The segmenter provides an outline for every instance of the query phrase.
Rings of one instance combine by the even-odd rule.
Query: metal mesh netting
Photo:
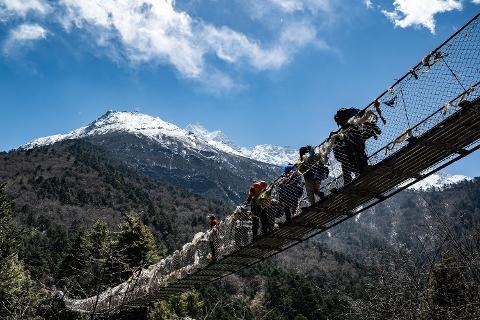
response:
[[[285,173],[252,199],[252,204],[237,207],[235,211],[210,230],[196,234],[192,241],[158,263],[142,270],[141,274],[133,280],[109,289],[96,296],[84,299],[63,298],[68,309],[81,312],[101,313],[131,305],[138,305],[146,301],[160,299],[187,289],[207,283],[255,262],[278,251],[278,247],[288,247],[292,239],[301,239],[313,231],[299,224],[290,224],[289,234],[272,245],[265,235],[282,229],[283,224],[289,225],[292,218],[299,220],[310,205],[321,203],[350,183],[354,182],[365,173],[376,170],[378,165],[395,156],[412,141],[434,128],[479,97],[480,61],[480,19],[478,15],[442,45],[430,53],[418,64],[365,108],[353,116],[344,116],[345,120],[337,119],[342,129],[333,133],[320,145],[305,149],[299,161],[292,159],[295,165],[287,169]],[[325,217],[319,214],[302,222],[329,227],[344,219]],[[352,196],[346,193],[345,197],[359,197],[361,206],[356,206],[353,215],[372,201],[358,193]],[[422,172],[413,172],[399,180],[397,185],[407,182]],[[235,253],[235,259],[228,258]]]

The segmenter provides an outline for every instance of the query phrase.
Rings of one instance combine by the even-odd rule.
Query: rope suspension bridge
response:
[[[321,144],[313,147],[307,157],[312,164],[311,171],[316,166],[328,168],[328,175],[322,180],[316,203],[310,203],[285,181],[291,178],[285,176],[270,183],[268,189],[269,200],[262,210],[273,227],[254,237],[252,233],[252,214],[245,206],[239,207],[212,230],[195,234],[192,241],[159,262],[144,269],[135,281],[125,282],[86,299],[72,299],[64,294],[63,299],[67,308],[73,311],[95,314],[118,312],[126,308],[138,307],[192,289],[200,287],[255,264],[333,227],[405,189],[415,183],[479,149],[480,141],[480,14],[477,15],[436,49],[429,53],[415,66],[362,110],[358,116],[350,118],[348,127],[334,132]],[[338,148],[350,135],[364,131],[373,122],[377,131],[364,141],[368,164],[359,171],[357,162],[340,160],[352,156],[346,151]],[[292,217],[286,220],[284,213],[291,208]]]

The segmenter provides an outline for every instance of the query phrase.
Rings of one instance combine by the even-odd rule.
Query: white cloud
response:
[[[212,50],[216,55],[219,58],[230,63],[234,63],[242,61],[246,61],[258,70],[272,69],[276,69],[282,66],[287,60],[285,52],[279,48],[272,48],[269,50],[262,49],[258,43],[251,41],[243,34],[234,31],[226,27],[220,28],[216,28],[208,25],[204,27],[202,35],[201,35],[205,42],[206,47]]]
[[[33,12],[42,15],[44,15],[51,11],[51,7],[43,0],[0,0],[0,15],[3,16],[10,14],[14,14],[21,17],[25,17],[29,12]]]
[[[11,53],[15,49],[21,46],[27,45],[34,41],[46,38],[48,32],[41,26],[37,24],[23,24],[10,31],[7,39],[3,45],[3,52],[7,55]]]
[[[47,31],[41,26],[37,24],[24,24],[19,26],[15,29],[11,30],[10,35],[10,39],[14,40],[15,41],[30,41],[40,39],[45,39],[47,34]]]
[[[435,33],[435,23],[434,16],[439,13],[462,9],[462,4],[461,0],[395,0],[393,3],[394,7],[394,11],[382,10],[383,14],[389,18],[393,22],[396,27],[406,28],[412,26],[422,26],[430,30],[431,33]],[[476,2],[480,0],[472,0]]]
[[[316,14],[321,11],[328,12],[332,10],[333,0],[268,0],[266,1],[253,1],[250,5],[255,7],[263,13],[272,9],[276,9],[289,14],[302,11],[308,11],[313,14]]]
[[[288,63],[299,49],[310,44],[320,44],[316,48],[325,48],[324,44],[317,41],[315,28],[307,22],[291,22],[272,27],[273,38],[256,39],[226,26],[218,26],[194,17],[175,8],[175,0],[122,0],[60,0],[49,5],[43,0],[0,0],[0,7],[26,20],[26,15],[31,11],[36,12],[51,23],[59,23],[66,32],[83,34],[99,52],[113,59],[125,59],[134,65],[155,63],[172,65],[183,77],[195,80],[202,84],[214,83],[224,89],[239,88],[225,71],[215,68],[215,60],[221,61],[226,65],[238,65],[258,71],[276,70]],[[47,33],[40,25],[26,24],[12,31],[4,46],[4,51],[14,47],[15,43],[31,41],[46,37]],[[308,10],[312,12],[329,9],[330,0],[269,0],[271,4],[284,11]]]
[[[480,0],[472,0],[472,3],[475,4],[480,4]]]
[[[281,9],[282,11],[291,13],[292,12],[302,10],[303,8],[302,2],[297,0],[269,0],[271,3]]]
[[[321,18],[327,18],[327,16],[335,13],[335,8],[333,7],[339,3],[332,0],[265,0],[261,1],[255,0],[235,0],[240,3],[248,13],[250,17],[264,23],[269,23],[273,22],[267,18],[277,19],[281,16],[281,19],[302,15],[304,17],[318,18],[319,15],[324,14]]]
[[[363,0],[364,3],[367,8],[370,9],[373,7],[373,4],[371,0]]]
[[[292,13],[296,11],[309,11],[313,13],[316,13],[320,11],[329,11],[331,8],[332,0],[268,0],[271,4],[275,6],[284,12],[288,13]]]
[[[110,45],[110,41],[119,41],[127,57],[134,62],[166,61],[172,64],[184,75],[188,77],[197,77],[203,69],[203,51],[195,37],[193,28],[194,22],[188,14],[174,11],[172,0],[150,1],[139,2],[135,1],[123,1],[105,0],[101,1],[89,0],[62,0],[62,4],[65,6],[67,14],[63,18],[63,25],[70,29],[72,24],[77,28],[91,30],[99,45]]]
[[[259,44],[250,40],[244,35],[227,28],[216,29],[210,26],[206,27],[203,36],[208,46],[213,49],[217,56],[223,60],[233,63],[244,60],[258,70],[277,69],[283,66],[299,48],[309,43],[313,43],[315,39],[316,35],[315,29],[306,23],[289,24],[281,32],[277,43],[273,46],[267,49],[261,48]]]
[[[283,34],[276,44],[265,46],[241,33],[224,26],[218,27],[200,20],[196,20],[186,13],[175,11],[173,0],[147,0],[141,3],[134,1],[123,1],[105,0],[101,1],[89,0],[60,0],[66,13],[62,18],[62,23],[68,31],[74,27],[88,29],[93,27],[96,38],[98,44],[107,46],[112,39],[119,40],[122,47],[130,60],[136,62],[146,62],[155,61],[171,63],[183,75],[188,78],[197,78],[204,75],[206,71],[206,60],[209,54],[213,54],[219,59],[231,64],[245,62],[257,70],[278,69],[288,62],[291,54],[295,52],[298,47],[304,45],[313,40],[315,33],[304,26],[297,29],[299,37],[292,37],[287,42]],[[223,82],[230,85],[228,80],[222,75]]]

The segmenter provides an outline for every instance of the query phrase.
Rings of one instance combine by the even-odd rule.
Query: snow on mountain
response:
[[[453,184],[466,180],[472,180],[473,178],[462,175],[452,175],[440,172],[439,173],[435,173],[429,176],[415,184],[409,187],[408,189],[418,191],[424,191],[430,189],[442,189],[447,186]]]
[[[181,141],[187,147],[198,150],[215,150],[238,156],[241,156],[267,163],[277,165],[288,163],[296,159],[296,151],[292,149],[268,145],[261,145],[250,148],[240,148],[233,146],[227,137],[219,130],[210,132],[199,124],[189,125],[184,129],[173,124],[166,122],[159,118],[135,112],[129,112],[109,111],[103,115],[89,125],[79,128],[68,133],[54,135],[37,139],[20,147],[23,149],[30,149],[36,147],[52,144],[63,140],[84,138],[86,137],[104,135],[114,133],[128,133],[149,138],[162,144],[170,144],[171,140],[165,139],[165,137],[173,138],[177,141]]]
[[[224,135],[222,131],[218,130],[210,132],[205,128],[204,127],[197,123],[198,124],[191,124],[187,125],[186,129],[190,134],[194,134],[199,137],[201,137],[206,140],[214,141],[219,142],[226,144],[231,144],[230,140]]]
[[[244,147],[240,148],[240,152],[246,157],[260,161],[272,164],[280,165],[295,162],[298,157],[297,150],[287,147],[282,147],[264,144],[262,145],[258,145],[251,148],[246,148]]]
[[[244,157],[267,163],[277,165],[287,164],[295,161],[297,157],[297,150],[287,147],[283,147],[265,144],[255,146],[250,148],[242,147],[235,147],[226,135],[222,131],[218,130],[210,132],[199,124],[192,125],[191,124],[186,127],[189,133],[192,133],[212,143],[218,143],[230,146],[243,155]]]
[[[217,132],[209,133],[207,131],[203,132],[197,127],[198,136],[195,132],[180,128],[159,118],[135,112],[126,112],[108,111],[108,112],[87,126],[77,129],[65,134],[59,134],[37,139],[21,147],[24,149],[29,149],[40,146],[52,144],[59,141],[70,139],[75,139],[114,133],[130,133],[139,136],[143,136],[161,143],[167,143],[164,137],[170,137],[182,142],[187,146],[193,149],[200,150],[209,150],[214,149],[236,155],[243,156],[240,152],[218,139],[211,139],[219,135]]]

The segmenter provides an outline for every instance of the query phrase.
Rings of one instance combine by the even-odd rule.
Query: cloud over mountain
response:
[[[335,52],[337,48],[331,46],[328,40],[332,29],[339,30],[347,26],[344,21],[356,16],[360,10],[380,10],[397,27],[424,27],[435,33],[435,18],[438,14],[461,9],[467,0],[410,0],[380,1],[363,0],[355,5],[353,1],[344,2],[329,0],[237,0],[224,4],[217,1],[210,2],[162,0],[126,0],[122,1],[108,0],[0,0],[0,23],[4,29],[10,31],[10,37],[3,39],[4,51],[9,51],[20,41],[31,43],[35,40],[45,38],[47,34],[52,41],[76,39],[95,56],[102,56],[132,68],[143,67],[172,66],[180,78],[197,83],[214,93],[247,87],[242,82],[242,75],[276,71],[290,64],[300,52],[309,49]],[[479,0],[468,0],[472,4],[479,4]]]
[[[68,33],[87,33],[101,52],[115,52],[114,57],[122,57],[129,63],[135,65],[148,63],[173,65],[182,77],[196,80],[211,79],[213,73],[217,79],[227,77],[210,61],[215,59],[229,65],[244,65],[255,71],[273,70],[283,67],[299,49],[315,41],[316,33],[313,27],[305,23],[287,24],[275,32],[276,36],[259,38],[233,29],[225,25],[219,25],[203,20],[177,8],[175,1],[171,0],[120,1],[108,0],[63,0],[55,4],[42,0],[30,0],[26,1],[6,0],[0,7],[5,19],[25,18],[30,12],[43,17],[36,20],[51,21],[62,27],[60,29]],[[225,80],[218,82],[231,87],[231,81]],[[293,33],[298,34],[295,38],[288,36]]]

